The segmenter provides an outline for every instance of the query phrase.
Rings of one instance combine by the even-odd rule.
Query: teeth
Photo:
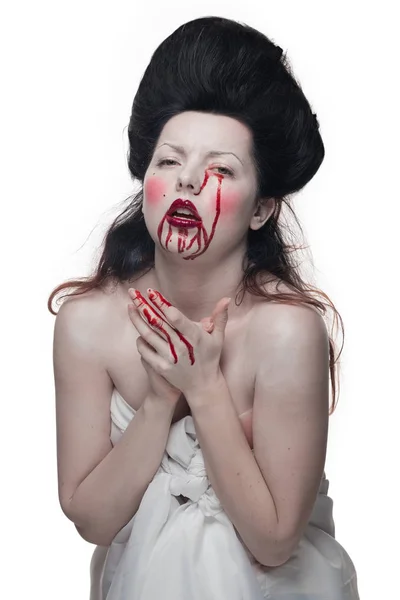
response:
[[[193,213],[188,209],[183,208],[178,211],[177,210],[177,214],[193,216]]]
[[[183,210],[175,211],[173,214],[177,216],[188,217],[196,218],[190,210],[186,209],[181,209]]]

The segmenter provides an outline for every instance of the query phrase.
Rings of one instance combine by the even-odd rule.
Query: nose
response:
[[[177,183],[177,190],[181,191],[189,189],[192,194],[198,194],[200,190],[201,183],[199,175],[194,173],[193,170],[190,174],[187,170],[185,172],[181,172],[178,176]]]

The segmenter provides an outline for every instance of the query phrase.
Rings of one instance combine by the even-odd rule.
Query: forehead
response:
[[[191,111],[187,111],[174,116],[165,124],[156,147],[166,141],[183,146],[187,152],[215,150],[238,152],[243,159],[247,159],[251,145],[251,132],[243,123],[229,116]]]

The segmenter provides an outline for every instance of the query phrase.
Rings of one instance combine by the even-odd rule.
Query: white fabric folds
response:
[[[273,600],[359,600],[356,571],[349,556],[335,538],[331,498],[327,495],[329,483],[324,474],[313,513],[304,535],[291,559],[282,566],[273,568],[260,565],[248,551],[222,507],[208,480],[201,449],[197,441],[192,417],[188,416],[172,425],[162,463],[144,495],[138,511],[127,525],[117,534],[109,547],[96,547],[91,560],[91,587],[90,600],[262,600],[266,598]],[[112,430],[110,438],[116,444],[136,412],[114,389],[111,401]],[[189,499],[185,504],[179,503],[179,495]]]

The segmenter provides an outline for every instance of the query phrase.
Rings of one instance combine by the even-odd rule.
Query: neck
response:
[[[238,308],[235,304],[235,299],[243,274],[242,268],[243,254],[243,248],[238,248],[236,252],[231,253],[227,256],[211,262],[205,259],[184,260],[178,256],[169,256],[155,248],[155,266],[152,272],[153,287],[159,291],[179,310],[192,321],[200,321],[202,317],[210,316],[218,301],[224,297],[231,297],[232,301],[229,308],[229,319],[233,320],[249,309],[245,300]]]

